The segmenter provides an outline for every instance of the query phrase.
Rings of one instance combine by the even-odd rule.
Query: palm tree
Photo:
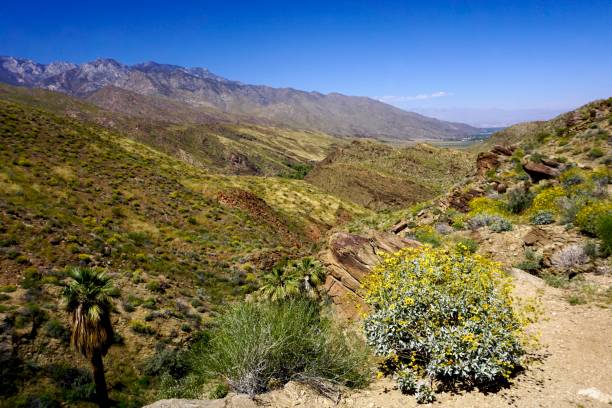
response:
[[[114,334],[110,318],[112,285],[110,278],[101,272],[97,272],[92,269],[75,267],[69,272],[72,280],[65,288],[63,294],[67,311],[70,315],[72,330],[71,343],[74,348],[91,361],[96,391],[96,396],[98,404],[105,407],[109,405],[103,362],[103,358],[112,344]]]
[[[323,283],[326,275],[324,269],[319,262],[315,261],[311,257],[307,257],[298,262],[296,261],[293,267],[297,274],[302,280],[302,290],[310,296],[314,297],[318,297],[317,287]]]
[[[266,300],[270,300],[274,302],[284,300],[299,295],[300,291],[300,283],[297,276],[286,269],[279,267],[274,267],[271,272],[263,276],[263,286],[258,290],[259,297]]]

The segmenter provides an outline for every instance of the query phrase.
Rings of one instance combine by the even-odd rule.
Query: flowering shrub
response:
[[[469,202],[470,210],[470,214],[474,215],[477,214],[506,215],[506,210],[505,206],[503,202],[489,197],[477,197],[473,199]]]
[[[594,235],[597,233],[597,228],[600,218],[605,216],[609,217],[612,216],[612,202],[608,200],[604,201],[601,201],[586,205],[577,213],[575,224],[584,232]]]
[[[531,220],[532,224],[537,225],[545,225],[554,223],[555,221],[554,215],[551,212],[547,211],[541,211],[537,213],[531,218]]]
[[[467,251],[450,251],[424,247],[405,249],[393,255],[387,255],[364,281],[365,299],[370,307],[370,313],[364,320],[366,338],[376,354],[384,357],[387,369],[395,372],[399,387],[403,392],[416,393],[421,402],[430,402],[433,395],[429,384],[473,386],[507,379],[520,364],[524,353],[521,341],[524,324],[512,308],[511,282],[497,264],[477,255],[469,255]],[[417,379],[427,379],[423,383]]]
[[[543,211],[548,211],[556,215],[560,210],[557,202],[559,198],[563,197],[567,194],[562,187],[556,186],[544,190],[538,193],[533,200],[531,210],[535,213]]]

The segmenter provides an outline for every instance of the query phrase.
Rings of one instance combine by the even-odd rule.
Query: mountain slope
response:
[[[309,166],[311,162],[322,160],[336,144],[345,143],[341,140],[320,132],[304,131],[238,121],[234,119],[212,119],[206,108],[191,107],[167,98],[142,95],[117,88],[106,87],[90,95],[100,106],[57,92],[39,89],[30,89],[0,84],[0,98],[18,103],[23,103],[34,106],[59,114],[100,125],[179,158],[188,163],[219,173],[296,176],[296,167]]]
[[[468,174],[471,168],[471,156],[463,151],[456,151],[424,145],[403,148],[399,148],[372,142],[360,142],[356,141],[347,146],[339,147],[313,169],[306,177],[307,181],[330,193],[372,209],[405,208],[416,202],[428,200],[444,192]]]
[[[38,64],[31,61],[9,57],[0,57],[0,81],[15,85],[44,88],[59,91],[83,98],[109,85],[149,96],[163,96],[192,106],[213,108],[221,112],[266,120],[301,129],[316,130],[337,135],[407,140],[460,138],[477,133],[477,129],[465,124],[446,122],[405,111],[366,97],[354,97],[333,93],[326,95],[316,92],[306,92],[293,89],[244,84],[222,78],[200,68],[187,68],[150,62],[128,66],[107,58],[79,65],[67,63]]]
[[[202,328],[225,302],[241,298],[258,287],[260,274],[282,259],[304,256],[330,226],[368,211],[326,194],[303,181],[266,177],[236,177],[211,174],[204,169],[190,165],[98,125],[34,107],[31,103],[11,101],[0,95],[0,293],[0,407],[49,405],[89,406],[91,395],[86,361],[70,349],[67,336],[68,319],[58,303],[69,265],[86,265],[103,268],[110,274],[117,289],[112,318],[118,336],[106,364],[111,397],[121,406],[142,406],[149,398],[156,381],[141,374],[142,362],[153,354],[157,343],[175,346],[186,343],[193,332]],[[76,107],[79,102],[67,97],[66,101]],[[85,104],[78,109],[83,113],[90,105]],[[43,97],[56,94],[41,90]]]

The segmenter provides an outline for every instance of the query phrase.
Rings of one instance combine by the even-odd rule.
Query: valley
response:
[[[605,406],[610,361],[600,356],[610,351],[610,177],[612,99],[596,101],[546,122],[523,123],[498,131],[485,140],[463,145],[474,128],[425,118],[370,100],[246,85],[200,70],[151,63],[128,66],[107,59],[77,66],[68,63],[44,65],[4,57],[0,89],[0,407],[93,406],[97,402],[87,359],[71,347],[71,316],[63,300],[76,268],[104,272],[111,282],[109,318],[115,332],[104,361],[110,401],[118,407],[169,406],[168,398],[198,399],[201,406],[254,406],[256,400],[280,408],[301,400],[307,406],[409,406],[435,398],[445,405]],[[397,307],[381,306],[367,289],[376,273],[387,273],[377,291],[393,290],[411,277],[403,277],[396,286],[387,283],[397,266],[421,263],[427,273],[452,270],[464,276],[447,282],[453,298],[471,302],[464,315],[476,307],[494,325],[508,324],[489,333],[476,324],[449,343],[464,356],[486,342],[485,336],[509,332],[501,366],[482,360],[502,391],[488,394],[471,388],[444,388],[444,374],[430,377],[431,387],[419,379],[417,393],[401,381],[443,368],[384,348],[374,330],[363,332],[363,318],[379,329],[396,317],[376,322],[374,312],[389,313]],[[238,324],[248,317],[250,329],[267,320],[279,331],[256,338],[263,342],[299,328],[295,320],[311,322],[317,330],[298,336],[313,342],[299,347],[318,353],[313,367],[298,352],[262,359],[278,366],[264,379],[237,374],[223,362],[257,343],[220,347],[236,341],[219,323]],[[446,295],[445,274],[414,281],[436,300]],[[543,345],[517,345],[519,336],[541,329]],[[512,312],[512,303],[540,317],[527,318]],[[588,346],[588,367],[579,360],[580,348]],[[439,366],[450,367],[464,363],[450,356]],[[405,297],[402,304],[407,314],[417,298]],[[452,327],[466,329],[455,314]],[[566,365],[576,374],[572,378],[562,375]],[[595,387],[597,398],[579,392]],[[289,104],[300,114],[285,117]],[[246,340],[254,333],[237,325]],[[474,268],[457,272],[458,264]],[[446,328],[436,327],[436,340]],[[404,329],[389,327],[390,334]]]

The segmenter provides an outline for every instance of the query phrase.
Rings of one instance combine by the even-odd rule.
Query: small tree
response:
[[[274,267],[271,272],[264,275],[263,278],[263,284],[258,292],[259,297],[264,300],[279,301],[284,300],[299,295],[300,291],[300,283],[297,276],[286,269],[279,267]]]
[[[284,300],[302,295],[307,295],[316,299],[319,295],[317,288],[325,280],[325,271],[319,262],[308,257],[290,263],[285,267],[274,267],[271,272],[263,276],[263,284],[258,293],[260,299],[264,300],[279,301]]]
[[[110,318],[111,304],[111,296],[113,289],[110,279],[103,273],[87,268],[74,267],[70,272],[71,281],[65,288],[63,294],[66,305],[66,309],[70,316],[72,330],[71,335],[71,343],[74,348],[91,361],[96,390],[96,398],[99,405],[104,407],[109,405],[103,362],[103,358],[112,344],[114,334]]]

